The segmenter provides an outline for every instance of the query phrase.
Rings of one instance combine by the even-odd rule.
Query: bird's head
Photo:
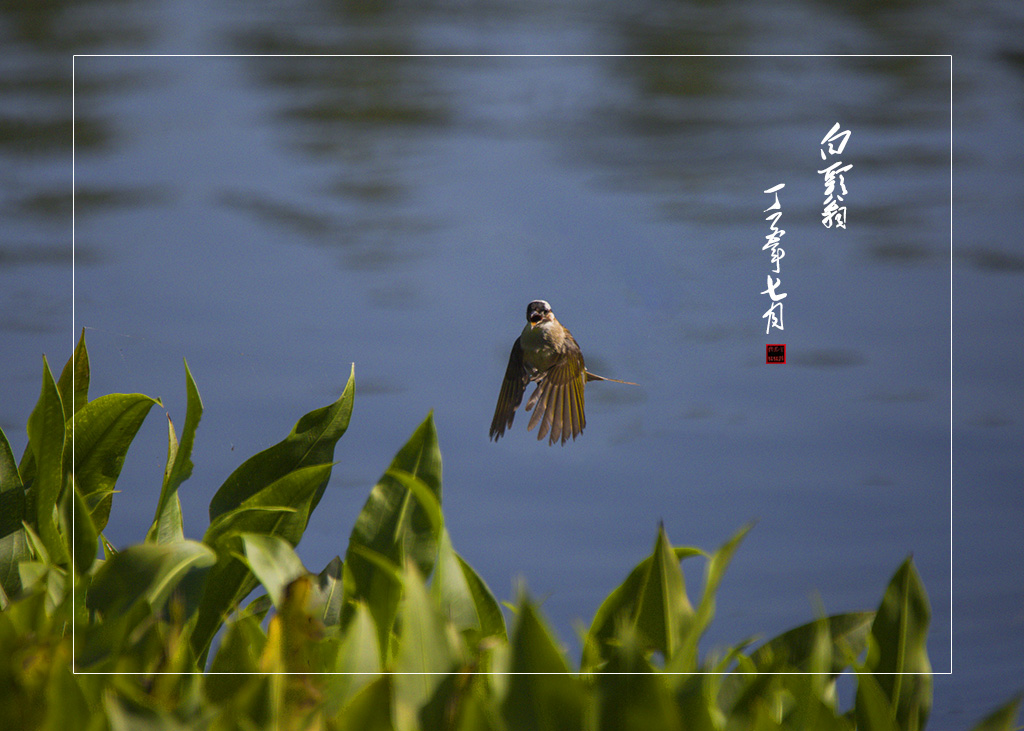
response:
[[[530,302],[527,308],[527,320],[531,327],[535,328],[546,322],[554,321],[554,315],[548,302],[543,300],[537,300]]]

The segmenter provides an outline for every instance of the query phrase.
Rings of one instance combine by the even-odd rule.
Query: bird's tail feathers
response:
[[[595,381],[606,381],[619,383],[629,385],[640,385],[636,383],[602,376],[586,371],[586,382]]]

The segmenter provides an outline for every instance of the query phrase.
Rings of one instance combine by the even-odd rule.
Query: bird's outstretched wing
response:
[[[571,437],[575,439],[585,428],[584,397],[586,370],[582,354],[579,347],[571,336],[567,336],[565,354],[546,372],[526,405],[526,410],[535,409],[527,428],[532,429],[539,424],[538,440],[549,434],[549,445],[559,441],[563,444]]]
[[[495,412],[489,432],[490,439],[497,441],[512,424],[515,412],[522,401],[526,386],[530,377],[524,366],[520,340],[517,338],[513,345],[508,365],[501,388]]]

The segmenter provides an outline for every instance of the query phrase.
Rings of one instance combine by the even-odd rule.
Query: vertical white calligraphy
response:
[[[845,173],[852,169],[852,164],[845,164],[840,160],[817,172],[824,176],[825,196],[822,213],[822,224],[827,228],[846,228],[847,218],[847,209],[845,205],[840,206],[848,192],[845,183]],[[829,156],[842,154],[851,136],[851,130],[842,130],[840,125],[837,121],[821,141],[821,160],[827,160],[826,149]],[[840,188],[836,190],[837,183]]]
[[[782,236],[787,232],[778,226],[782,215],[781,204],[778,193],[786,186],[783,182],[764,191],[765,194],[774,194],[774,202],[764,212],[770,214],[764,219],[770,223],[769,233],[765,236],[767,243],[762,246],[762,251],[771,249],[770,261],[774,266],[773,272],[779,274],[781,270],[781,261],[786,252],[780,246]],[[771,274],[767,274],[767,289],[759,294],[768,294],[772,302],[768,310],[762,315],[762,319],[767,319],[766,334],[774,327],[784,331],[783,316],[783,300],[788,293],[777,291],[780,286],[781,278],[775,278],[774,282]]]

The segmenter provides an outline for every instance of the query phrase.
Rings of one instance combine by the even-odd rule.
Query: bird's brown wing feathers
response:
[[[575,439],[585,428],[584,395],[586,372],[582,354],[576,342],[569,335],[565,355],[547,371],[527,403],[526,410],[535,409],[527,428],[532,429],[539,424],[538,441],[549,435],[549,445],[559,441],[563,444],[571,437]]]
[[[529,377],[523,364],[522,349],[518,337],[513,345],[491,426],[488,436],[496,442],[512,424],[515,412],[521,403]]]

